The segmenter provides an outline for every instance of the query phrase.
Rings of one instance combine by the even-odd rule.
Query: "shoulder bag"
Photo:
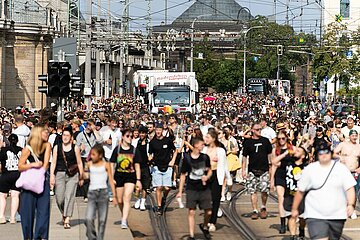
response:
[[[77,163],[69,165],[67,160],[66,157],[66,156],[62,147],[61,145],[61,150],[63,157],[67,170],[66,172],[68,176],[72,177],[76,175],[79,171],[78,165]],[[73,148],[74,148],[73,144],[72,147]],[[76,156],[75,157],[76,159]]]
[[[16,184],[15,184],[17,188],[21,188],[35,193],[40,194],[42,193],[44,189],[45,175],[45,170],[42,166],[41,168],[31,168],[25,171],[21,172],[20,176],[16,182]],[[30,145],[25,146],[29,149],[31,154],[36,162],[39,162],[39,158],[35,155]]]
[[[230,153],[231,151],[231,143],[229,139],[228,142],[228,150],[229,154],[227,156],[228,164],[228,168],[230,172],[236,171],[241,168],[241,164],[239,160],[238,156],[232,153]]]

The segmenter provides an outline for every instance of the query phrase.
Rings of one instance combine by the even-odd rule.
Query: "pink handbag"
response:
[[[21,172],[19,179],[16,182],[16,187],[31,191],[35,193],[40,194],[42,193],[44,189],[45,175],[45,169],[43,168],[32,168],[25,171]],[[36,162],[40,161],[39,160],[35,154],[34,154],[32,149],[30,146],[26,146],[30,151],[32,155]]]

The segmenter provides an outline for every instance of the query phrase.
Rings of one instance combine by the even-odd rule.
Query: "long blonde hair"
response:
[[[46,145],[43,143],[45,143],[42,138],[42,132],[46,129],[42,126],[34,126],[31,131],[31,133],[29,137],[28,142],[27,144],[31,146],[35,155],[38,157],[45,151]]]

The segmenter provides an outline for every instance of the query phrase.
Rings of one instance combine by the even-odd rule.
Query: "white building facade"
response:
[[[336,15],[341,15],[342,17],[342,22],[340,23],[347,24],[349,29],[349,30],[353,30],[353,31],[358,29],[360,25],[360,0],[320,0],[321,3],[322,1],[323,13],[323,20],[324,26],[328,26],[327,25],[336,21]]]

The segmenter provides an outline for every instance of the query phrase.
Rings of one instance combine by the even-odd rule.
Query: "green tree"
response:
[[[354,39],[355,33],[347,29],[346,25],[338,23],[331,23],[326,29],[323,39],[323,45],[320,47],[313,48],[314,55],[313,62],[312,71],[317,82],[323,80],[326,76],[330,78],[334,75],[334,81],[340,81],[340,83],[348,92],[349,88],[350,82],[357,83],[359,82],[359,76],[360,70],[358,61],[359,57],[357,53],[353,50],[353,56],[350,60],[346,55],[346,53],[353,48],[355,43]]]

